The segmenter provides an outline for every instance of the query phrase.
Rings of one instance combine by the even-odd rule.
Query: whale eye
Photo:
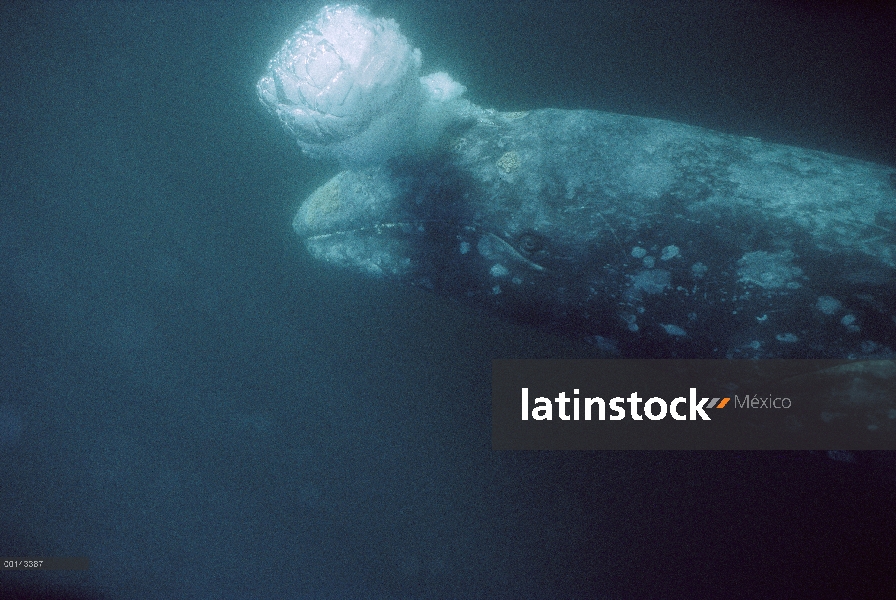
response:
[[[544,246],[543,239],[538,235],[531,233],[523,233],[518,240],[518,247],[520,251],[529,254],[540,251]]]

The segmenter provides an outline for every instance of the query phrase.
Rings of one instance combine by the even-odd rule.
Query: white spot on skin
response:
[[[594,336],[589,340],[601,351],[615,354],[618,353],[618,347],[615,341],[601,336]]]
[[[655,258],[651,256],[647,256],[643,259],[643,263],[646,268],[653,268],[655,264]]]
[[[479,238],[477,245],[477,250],[482,257],[491,260],[497,260],[501,256],[497,246],[497,242],[493,240],[491,236],[484,235]]]
[[[663,248],[660,259],[666,261],[671,259],[680,255],[680,251],[678,247],[673,245]]]
[[[465,241],[460,243],[459,250],[462,255],[464,255],[468,253],[470,249],[470,244]]]
[[[833,315],[841,309],[842,305],[838,300],[830,296],[822,296],[817,299],[816,307],[824,314],[829,315]]]
[[[492,293],[495,295],[497,295],[501,293],[501,288],[499,285],[495,285],[492,289]]]
[[[643,248],[637,246],[632,249],[631,254],[634,258],[642,258],[646,256],[647,252],[647,250]]]
[[[866,340],[861,343],[861,349],[863,353],[870,353],[874,352],[878,350],[880,346],[879,344],[871,340]]]
[[[695,278],[701,278],[705,275],[708,270],[708,267],[702,263],[699,262],[692,265],[691,269],[692,273]]]
[[[847,314],[841,319],[841,323],[848,331],[852,332],[856,332],[860,331],[860,327],[856,323],[856,319],[855,315],[851,314]]]
[[[671,278],[671,272],[664,270],[651,270],[649,271],[642,271],[636,275],[631,277],[634,288],[650,294],[662,293],[670,284]]]
[[[781,334],[776,335],[776,340],[783,343],[795,343],[799,341],[799,338],[795,335],[791,333],[787,333]]]
[[[659,324],[666,332],[668,334],[672,336],[685,336],[687,335],[685,330],[673,324]]]
[[[774,289],[785,288],[794,289],[800,287],[800,284],[792,280],[802,275],[802,269],[791,264],[796,255],[789,251],[774,253],[762,251],[746,253],[738,262],[738,274],[742,283],[755,285],[767,289]]]
[[[510,273],[507,268],[500,264],[494,264],[490,270],[490,274],[494,277],[502,277],[506,276]]]

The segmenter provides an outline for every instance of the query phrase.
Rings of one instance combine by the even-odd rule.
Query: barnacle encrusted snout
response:
[[[349,154],[360,158],[383,153],[384,145],[397,139],[397,134],[382,135],[386,132],[403,132],[413,126],[413,117],[423,95],[420,80],[421,55],[400,32],[394,20],[373,17],[361,6],[326,6],[288,39],[270,62],[267,71],[257,84],[259,99],[296,137],[303,149],[313,155],[347,158]],[[332,147],[352,139],[356,142],[347,146]]]

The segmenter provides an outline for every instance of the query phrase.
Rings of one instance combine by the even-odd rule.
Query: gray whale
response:
[[[612,355],[643,358],[893,358],[896,345],[896,169],[835,155],[721,133],[668,121],[599,112],[546,109],[522,113],[485,111],[445,133],[441,151],[425,157],[394,159],[381,166],[340,172],[300,205],[293,226],[314,258],[369,275],[405,282],[484,305],[528,323],[588,338]]]

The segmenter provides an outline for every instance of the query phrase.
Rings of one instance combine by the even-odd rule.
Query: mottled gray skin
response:
[[[478,302],[537,325],[588,337],[603,349],[624,357],[661,358],[892,358],[896,344],[896,169],[858,160],[719,133],[666,121],[588,111],[539,110],[527,113],[484,112],[450,133],[443,154],[362,171],[343,171],[300,206],[293,226],[315,258],[377,276],[393,278]]]

